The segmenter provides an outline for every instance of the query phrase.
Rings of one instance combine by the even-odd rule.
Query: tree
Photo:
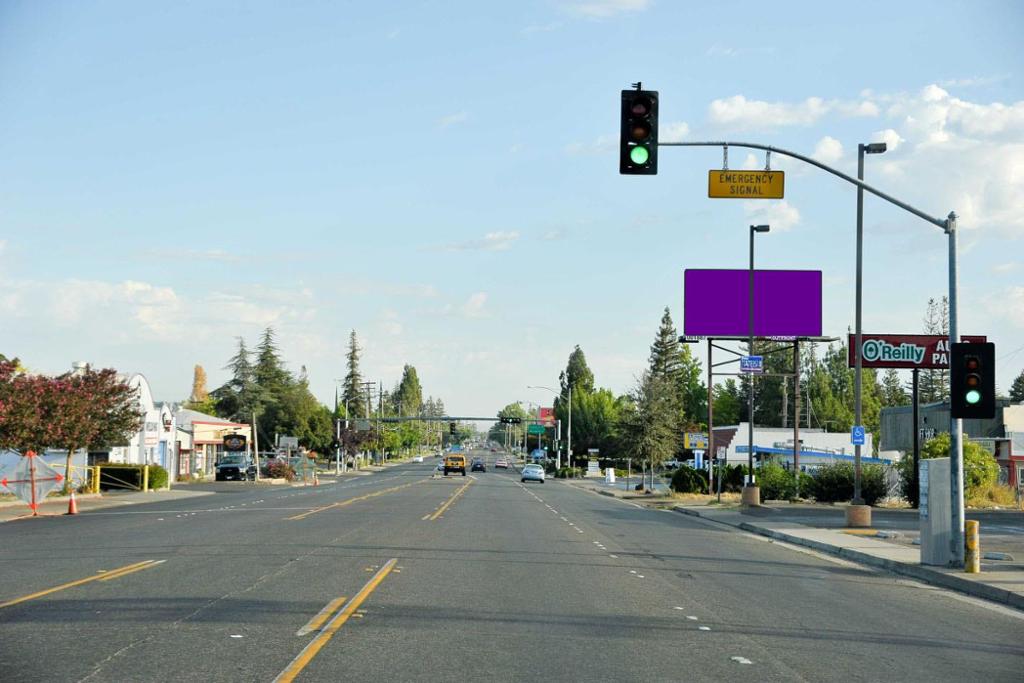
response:
[[[901,381],[897,370],[893,368],[889,368],[884,375],[881,384],[881,388],[882,404],[887,407],[908,405],[910,402],[910,397],[907,393]]]
[[[72,455],[82,448],[96,450],[127,443],[133,434],[139,431],[144,414],[138,403],[138,392],[121,379],[113,369],[94,370],[87,366],[83,371],[74,371],[51,381],[53,389],[51,400],[55,401],[52,411],[57,421],[49,447],[67,451],[65,493],[71,490]]]
[[[415,367],[410,364],[404,365],[402,378],[395,393],[396,402],[400,415],[407,416],[415,416],[420,414],[423,406],[422,390]]]
[[[207,383],[207,377],[203,367],[198,364],[194,366],[194,375],[192,389],[189,399],[192,402],[203,402],[208,398]]]
[[[360,349],[358,345],[356,333],[353,328],[350,333],[349,349],[346,356],[347,366],[347,372],[343,382],[342,403],[348,411],[347,417],[367,417],[364,399],[364,394],[359,366]]]
[[[977,443],[965,438],[963,446],[963,478],[966,498],[982,492],[998,480],[999,466],[994,456]],[[949,432],[943,432],[928,440],[921,447],[920,460],[949,457],[951,441]],[[897,464],[905,499],[911,500],[913,493],[913,457],[904,457]]]
[[[56,404],[53,384],[48,378],[26,374],[17,358],[10,360],[0,360],[0,450],[29,451],[43,452],[53,441],[53,430],[57,423]]]
[[[946,402],[949,398],[949,390],[948,369],[935,369],[933,370],[921,370],[919,377],[919,396],[922,403]],[[923,321],[924,333],[931,335],[940,335],[948,338],[949,330],[949,314],[947,297],[943,296],[938,302],[933,298],[929,299]]]
[[[733,378],[729,378],[722,384],[715,386],[713,390],[714,401],[713,408],[713,418],[715,423],[721,425],[733,425],[739,423],[744,401],[738,384]]]
[[[210,394],[215,399],[217,414],[228,419],[244,423],[250,422],[254,414],[259,414],[262,410],[264,399],[255,378],[254,369],[250,359],[250,355],[243,338],[237,337],[238,349],[225,368],[231,371],[231,378],[223,385]]]
[[[681,415],[681,421],[687,426],[698,426],[706,420],[706,387],[701,380],[702,373],[700,363],[693,355],[689,345],[679,343],[678,333],[670,314],[670,309],[666,307],[653,343],[650,348],[649,371],[655,375],[666,379],[674,386],[673,399]]]
[[[567,394],[570,385],[574,392],[579,391],[591,392],[594,388],[594,376],[587,364],[584,353],[577,344],[574,350],[569,357],[566,370],[561,373],[560,378],[561,394]]]
[[[1019,403],[1024,402],[1024,370],[1022,370],[1020,374],[1015,378],[1011,386],[1010,393],[1010,400],[1015,403]]]
[[[633,457],[646,462],[651,472],[651,485],[653,489],[653,471],[656,466],[675,454],[679,440],[679,413],[672,397],[674,387],[669,380],[646,370],[632,393],[636,411],[628,411],[629,422],[624,425],[628,436],[629,451]]]

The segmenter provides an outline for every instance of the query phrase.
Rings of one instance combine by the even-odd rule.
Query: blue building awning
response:
[[[805,456],[832,460],[844,462],[853,462],[856,457],[852,454],[841,454],[802,448],[800,451],[801,458]],[[755,458],[759,455],[779,455],[793,457],[793,449],[787,448],[766,447],[755,445],[754,450]],[[861,462],[865,464],[890,464],[890,461],[879,458],[865,456],[861,455]],[[744,445],[737,445],[736,452],[745,454],[748,453],[748,447]]]

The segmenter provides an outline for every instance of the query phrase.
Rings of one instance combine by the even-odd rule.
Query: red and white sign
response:
[[[541,407],[539,410],[539,420],[543,422],[546,426],[553,426],[555,422],[554,408],[549,408]]]
[[[862,367],[873,368],[922,369],[947,369],[949,365],[949,336],[928,335],[862,334]],[[855,367],[855,335],[850,334],[848,341],[848,357],[849,367]],[[961,341],[972,343],[985,343],[988,337],[980,336],[961,335]]]

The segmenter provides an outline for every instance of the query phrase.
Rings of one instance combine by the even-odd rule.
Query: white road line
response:
[[[734,656],[729,659],[743,665],[748,665],[752,664],[752,661],[744,657]]]
[[[686,619],[693,621],[698,621],[698,617],[693,615],[687,615]],[[678,608],[681,609],[683,608]]]
[[[702,631],[709,631],[711,630],[710,627],[704,626],[699,626],[698,629]]]

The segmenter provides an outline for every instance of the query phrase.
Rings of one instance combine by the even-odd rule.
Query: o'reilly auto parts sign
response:
[[[928,335],[862,334],[862,367],[874,368],[935,369],[947,369],[949,365],[949,338],[945,336]],[[848,359],[849,367],[855,367],[855,335],[850,334],[848,341]],[[988,340],[983,336],[972,336],[962,335],[961,341],[980,343]]]

